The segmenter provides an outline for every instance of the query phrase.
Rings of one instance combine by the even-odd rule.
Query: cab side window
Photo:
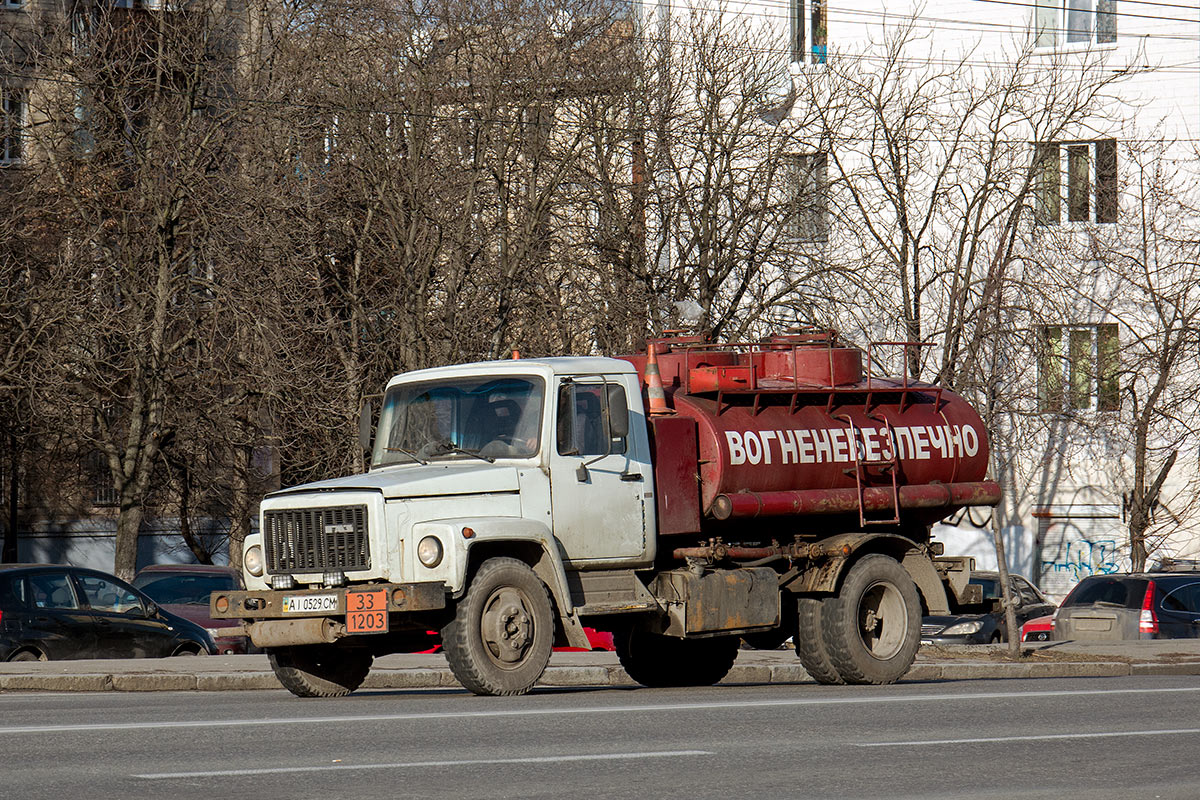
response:
[[[592,384],[570,383],[561,386],[558,401],[557,446],[559,455],[571,455],[586,456],[610,454],[624,454],[627,445],[625,436],[614,438],[606,444],[609,428],[607,415],[609,410],[604,392],[625,394],[623,387],[613,384]]]

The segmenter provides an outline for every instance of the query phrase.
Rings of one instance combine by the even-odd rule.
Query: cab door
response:
[[[554,533],[564,551],[564,560],[573,565],[599,564],[639,566],[654,560],[654,520],[653,477],[647,433],[638,392],[632,375],[562,377],[557,387],[555,402],[554,441],[550,442],[551,500]]]

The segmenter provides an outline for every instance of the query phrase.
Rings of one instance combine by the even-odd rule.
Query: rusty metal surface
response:
[[[281,647],[314,644],[332,643],[345,634],[345,625],[324,617],[312,617],[310,618],[273,620],[252,622],[245,625],[248,634],[255,645],[261,648]]]
[[[717,496],[709,512],[718,520],[793,515],[826,515],[856,513],[859,509],[859,494],[854,488],[763,492],[742,491]],[[954,509],[966,506],[995,505],[1000,499],[1000,487],[994,480],[962,483],[940,483],[900,486],[898,493],[901,510],[932,509]],[[890,510],[894,502],[892,491],[882,486],[863,489],[862,504],[866,511]]]
[[[701,520],[696,422],[688,417],[672,416],[649,418],[652,438],[658,535],[695,533],[700,530]]]
[[[745,632],[778,626],[780,618],[780,596],[777,573],[769,568],[714,570],[699,574],[691,570],[676,570],[660,574],[652,586],[653,592],[668,609],[668,623],[665,633],[675,636],[700,634]]]
[[[389,612],[435,610],[444,608],[446,601],[445,583],[440,582],[367,584],[327,589],[312,589],[214,592],[210,597],[210,616],[215,619],[298,619],[308,617],[326,617],[346,614],[345,593],[367,589],[385,589],[388,594]],[[336,607],[318,610],[282,612],[283,598],[330,596],[336,596]],[[217,606],[222,599],[228,603],[228,609],[221,610]]]

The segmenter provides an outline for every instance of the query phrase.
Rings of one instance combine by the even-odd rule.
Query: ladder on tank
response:
[[[880,420],[887,432],[887,439],[890,446],[888,458],[867,459],[866,454],[866,442],[859,437],[859,429],[848,415],[841,415],[839,418],[849,426],[852,454],[854,458],[854,470],[846,469],[846,474],[853,472],[856,483],[856,494],[861,526],[874,525],[892,525],[900,523],[900,509],[898,476],[899,470],[899,454],[894,429],[889,420]],[[887,487],[865,487],[866,470],[871,467],[878,467],[880,471],[889,474],[891,481],[891,498],[892,516],[867,518],[865,498],[866,488],[877,488],[886,489]]]

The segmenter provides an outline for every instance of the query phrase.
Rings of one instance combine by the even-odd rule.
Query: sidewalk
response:
[[[1106,677],[1136,675],[1200,675],[1200,639],[1096,643],[1054,642],[1022,645],[1025,656],[1018,662],[1007,661],[1005,645],[987,646],[923,647],[904,681],[1069,677]],[[217,691],[281,688],[264,655],[115,660],[0,663],[0,691]],[[460,688],[441,654],[389,655],[376,660],[363,689]],[[555,652],[540,685],[562,687],[608,687],[637,685],[627,677],[612,652]],[[771,651],[740,650],[737,662],[723,683],[744,684],[784,684],[812,682],[791,649]]]

